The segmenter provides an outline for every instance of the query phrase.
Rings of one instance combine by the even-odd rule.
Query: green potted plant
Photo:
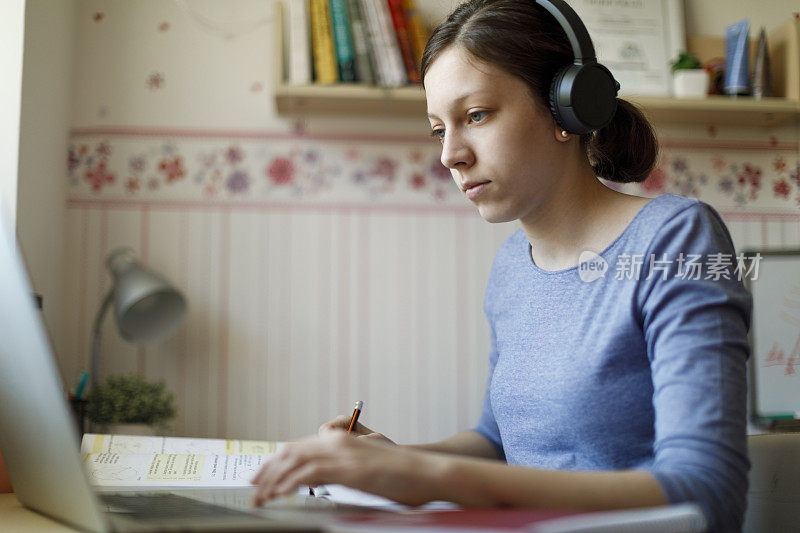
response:
[[[709,86],[709,76],[702,64],[692,52],[680,52],[677,58],[671,62],[671,68],[673,75],[673,95],[679,98],[690,97],[704,97],[707,95]]]
[[[121,434],[153,434],[155,430],[162,431],[167,430],[168,422],[175,417],[174,397],[172,393],[167,391],[164,381],[152,383],[135,374],[112,375],[91,391],[88,400],[88,417],[95,424],[100,426],[102,432]]]

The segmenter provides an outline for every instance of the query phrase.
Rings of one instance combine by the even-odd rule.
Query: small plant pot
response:
[[[709,77],[707,72],[703,69],[684,69],[673,72],[673,93],[676,98],[703,98],[707,96],[709,87]]]

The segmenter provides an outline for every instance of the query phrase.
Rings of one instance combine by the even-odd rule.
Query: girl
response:
[[[463,505],[591,509],[629,508],[687,501],[699,502],[713,532],[741,529],[747,484],[745,367],[751,300],[737,275],[733,245],[724,223],[713,209],[698,201],[667,194],[652,200],[617,193],[598,180],[641,182],[650,174],[657,152],[655,137],[643,114],[621,99],[610,123],[593,133],[571,133],[549,110],[551,79],[574,58],[565,30],[550,13],[530,0],[470,0],[457,8],[429,39],[421,65],[432,133],[442,142],[441,162],[451,170],[455,183],[489,223],[519,220],[521,228],[496,253],[483,306],[492,329],[489,380],[478,426],[438,443],[403,447],[359,424],[356,439],[346,435],[347,415],[321,426],[319,436],[293,444],[267,463],[254,481],[259,487],[256,503],[294,491],[300,484],[340,483],[411,505],[446,499]]]

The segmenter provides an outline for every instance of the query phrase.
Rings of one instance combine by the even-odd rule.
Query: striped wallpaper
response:
[[[69,257],[66,301],[70,302],[69,322],[61,345],[65,376],[75,376],[88,362],[89,333],[94,315],[110,280],[101,269],[105,255],[118,245],[134,245],[143,261],[182,288],[189,300],[189,319],[176,337],[159,346],[136,347],[121,340],[108,317],[103,332],[103,372],[139,372],[151,379],[165,378],[180,407],[174,429],[176,434],[289,440],[317,430],[319,423],[350,409],[355,398],[366,401],[363,421],[402,441],[437,438],[467,427],[477,418],[485,377],[488,331],[482,316],[482,296],[493,252],[513,229],[510,225],[490,226],[468,209],[425,213],[361,209],[237,209],[210,207],[144,206],[125,208],[80,204],[69,207],[68,234],[78,252]]]

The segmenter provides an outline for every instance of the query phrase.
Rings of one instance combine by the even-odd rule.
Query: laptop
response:
[[[330,523],[337,504],[310,496],[297,495],[256,508],[248,504],[254,488],[174,491],[99,493],[90,486],[81,461],[78,433],[69,409],[54,358],[16,245],[3,223],[0,212],[0,446],[17,498],[25,507],[80,529],[93,532],[177,530],[186,531],[321,531],[326,523]]]

